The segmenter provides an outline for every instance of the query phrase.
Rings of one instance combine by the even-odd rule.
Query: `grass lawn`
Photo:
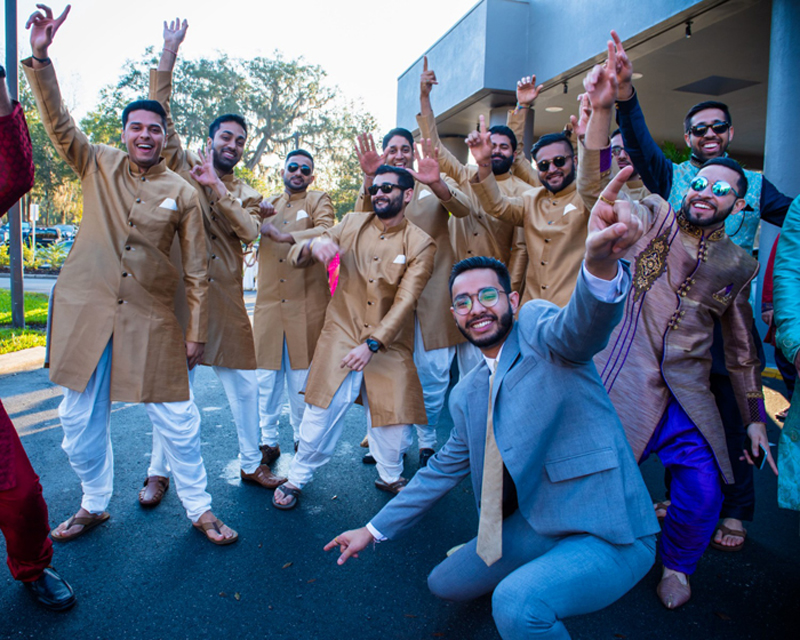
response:
[[[47,294],[37,293],[25,293],[24,297],[25,319],[26,325],[37,325],[46,326],[47,320],[48,298]],[[12,321],[11,298],[10,290],[0,289],[0,328],[4,325],[11,325]]]
[[[24,329],[0,328],[0,355],[16,352],[25,349],[38,346],[45,346],[46,342],[46,335],[44,330]]]
[[[37,346],[45,346],[46,338],[44,328],[47,322],[48,296],[40,293],[24,293],[25,318],[27,329],[12,328],[11,296],[9,290],[0,290],[0,355],[10,353]]]

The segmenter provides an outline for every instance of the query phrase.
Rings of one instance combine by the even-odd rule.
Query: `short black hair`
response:
[[[286,155],[285,163],[288,162],[291,157],[296,156],[303,156],[309,159],[311,163],[313,170],[314,166],[314,159],[310,152],[303,149],[298,148],[293,150]]]
[[[394,174],[398,176],[398,186],[405,191],[406,190],[414,188],[414,179],[408,171],[402,168],[388,165],[381,165],[375,172],[375,176],[390,173]]]
[[[389,143],[392,138],[396,136],[401,136],[407,140],[412,148],[414,148],[414,139],[410,131],[406,129],[402,128],[395,128],[390,131],[383,137],[382,144],[382,148],[385,150]]]
[[[458,276],[467,271],[479,269],[488,269],[493,270],[496,274],[501,287],[507,293],[511,293],[511,284],[509,272],[506,266],[500,261],[492,257],[482,256],[475,256],[458,261],[453,267],[449,279],[449,291],[452,298],[452,290],[454,281]]]
[[[505,125],[496,125],[489,128],[489,134],[496,134],[505,136],[509,138],[512,149],[512,151],[516,151],[517,145],[517,139],[512,129]]]
[[[574,157],[574,151],[570,139],[563,133],[550,133],[540,137],[534,145],[531,152],[534,159],[535,160],[538,151],[547,146],[557,143],[563,143],[569,150],[569,155]]]
[[[736,196],[743,199],[748,189],[748,180],[740,164],[731,158],[727,157],[717,157],[706,162],[702,165],[701,170],[709,166],[718,165],[725,167],[737,173],[738,174],[737,187],[738,194]]]
[[[167,129],[167,115],[163,106],[158,101],[146,99],[148,100],[137,100],[130,103],[125,107],[122,113],[122,123],[123,129],[126,127],[130,113],[134,111],[142,110],[151,112],[160,115],[165,134]]]
[[[691,127],[691,120],[694,115],[701,111],[708,109],[716,109],[721,110],[724,114],[727,122],[732,126],[732,119],[727,105],[721,102],[715,101],[703,101],[691,107],[684,118],[684,130],[687,134]]]
[[[213,139],[222,124],[226,122],[234,122],[242,127],[247,137],[248,131],[246,122],[242,115],[230,113],[228,114],[224,114],[216,118],[209,126],[209,138]]]
[[[618,135],[623,135],[621,134],[621,130],[620,128],[616,128],[610,135],[610,139]]]

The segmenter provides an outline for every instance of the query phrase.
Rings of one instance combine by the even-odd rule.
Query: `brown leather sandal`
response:
[[[715,530],[709,545],[715,549],[726,552],[736,552],[741,551],[744,546],[747,534],[746,530],[741,530],[731,529],[723,524],[720,523]],[[721,532],[723,537],[727,535],[732,536],[740,537],[743,539],[740,543],[733,545],[726,545],[720,542],[716,542],[714,539],[716,536],[717,531]]]
[[[193,527],[203,533],[208,541],[215,545],[222,546],[232,544],[238,540],[238,532],[233,531],[234,535],[230,538],[224,538],[220,540],[216,540],[208,535],[208,531],[212,530],[221,535],[222,535],[221,528],[225,524],[217,518],[212,522],[204,522],[206,523],[197,522],[193,523]]]
[[[397,495],[408,483],[408,479],[401,477],[399,479],[391,483],[387,483],[380,478],[375,481],[375,486],[380,490]]]
[[[95,514],[90,517],[73,515],[67,522],[65,529],[66,531],[76,524],[84,527],[76,533],[70,535],[58,534],[57,529],[53,529],[50,533],[52,539],[61,542],[67,542],[75,539],[79,537],[108,520],[110,516],[106,511],[100,514]]]
[[[138,499],[140,504],[145,507],[155,507],[160,503],[169,487],[170,481],[168,477],[156,476],[150,476],[145,479],[143,486],[138,495]]]

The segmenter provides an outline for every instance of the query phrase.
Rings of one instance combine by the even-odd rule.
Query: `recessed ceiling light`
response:
[[[563,111],[563,108],[558,106],[551,106],[545,108],[545,111],[553,113],[559,112]]]
[[[634,72],[632,75],[632,79],[637,80],[642,78],[643,76],[643,74],[638,72]]]

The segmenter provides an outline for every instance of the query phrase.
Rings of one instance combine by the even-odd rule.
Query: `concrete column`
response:
[[[469,154],[469,149],[465,142],[467,136],[455,135],[440,135],[440,140],[443,146],[453,154],[460,163],[467,164],[472,161]]]
[[[792,197],[800,195],[800,173],[797,169],[795,142],[800,134],[800,120],[797,113],[797,105],[800,101],[800,79],[797,74],[796,65],[800,57],[800,3],[796,0],[772,0],[771,35],[770,42],[764,174],[780,191]],[[758,308],[754,309],[760,331],[763,336],[766,329],[760,318],[760,305],[763,277],[772,247],[779,232],[778,228],[762,221],[759,249],[761,268],[758,285]],[[767,363],[773,365],[773,349],[766,345]]]

